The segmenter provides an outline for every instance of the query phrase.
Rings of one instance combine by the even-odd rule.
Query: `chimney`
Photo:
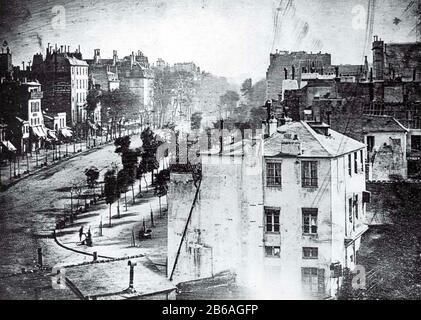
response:
[[[286,81],[288,78],[288,72],[287,68],[284,68],[284,75]]]
[[[296,67],[292,66],[292,80],[295,80],[295,68]]]
[[[277,126],[278,122],[273,116],[273,118],[269,120],[268,131],[268,133],[269,137],[273,135],[275,133],[276,133],[278,125]]]
[[[64,47],[62,44],[60,47],[60,52],[64,52]]]
[[[113,50],[113,65],[115,66],[117,62],[117,50]]]
[[[70,46],[67,47],[67,52],[70,53]]]
[[[265,105],[267,112],[267,121],[268,123],[271,118],[272,101],[273,100],[267,100],[265,104]]]

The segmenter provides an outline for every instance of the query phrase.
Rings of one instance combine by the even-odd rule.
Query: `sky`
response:
[[[84,58],[92,58],[94,49],[99,48],[103,58],[112,57],[112,50],[117,50],[120,58],[140,49],[153,63],[160,57],[169,63],[194,61],[202,69],[238,82],[250,77],[255,81],[264,78],[269,62],[269,53],[276,50],[326,52],[331,53],[333,64],[362,64],[365,53],[371,60],[370,43],[365,40],[367,32],[367,14],[370,1],[374,4],[374,25],[372,35],[376,34],[387,42],[402,42],[415,41],[415,34],[412,30],[415,20],[409,12],[404,10],[412,0],[178,0],[0,0],[0,42],[7,41],[12,50],[14,66],[31,60],[34,53],[44,52],[47,44],[70,45],[72,51],[80,44]]]

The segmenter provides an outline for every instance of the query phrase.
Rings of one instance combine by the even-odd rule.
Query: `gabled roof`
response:
[[[365,145],[349,137],[330,129],[325,129],[328,134],[319,133],[310,127],[310,125],[303,121],[288,123],[278,128],[277,132],[265,140],[264,147],[264,156],[284,156],[288,154],[285,151],[285,144],[301,143],[301,154],[295,154],[299,157],[322,157],[327,158],[340,156],[349,153],[365,148]],[[291,153],[290,155],[295,155]]]
[[[69,61],[70,65],[79,66],[88,66],[88,63],[86,61],[77,59],[77,58],[70,56],[69,57],[67,54],[66,59]]]
[[[370,115],[364,115],[362,118],[362,127],[364,132],[409,132],[399,121],[394,118],[390,116]]]

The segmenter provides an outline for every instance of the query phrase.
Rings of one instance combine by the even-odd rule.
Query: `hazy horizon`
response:
[[[49,1],[35,0],[0,0],[0,41],[7,40],[13,54],[13,63],[20,66],[32,59],[33,54],[45,51],[47,44],[70,45],[72,51],[80,44],[84,59],[92,59],[94,49],[99,48],[103,58],[112,57],[112,50],[118,50],[119,58],[128,55],[133,51],[141,50],[149,59],[150,64],[161,58],[169,63],[193,61],[204,70],[238,83],[250,76],[255,81],[264,78],[269,62],[269,53],[276,50],[324,52],[332,53],[332,64],[362,64],[364,53],[371,59],[370,46],[372,39],[366,40],[367,21],[365,11],[370,0],[286,0],[282,1],[264,0],[260,1],[242,0],[233,1],[211,0],[184,0],[180,1],[156,0],[105,1],[101,0],[53,0]],[[403,13],[410,0],[375,2],[373,35],[377,34],[387,42],[415,41],[415,34],[412,30],[415,20],[409,12]],[[55,10],[66,10],[63,16]],[[59,20],[60,16],[65,18],[65,25]]]

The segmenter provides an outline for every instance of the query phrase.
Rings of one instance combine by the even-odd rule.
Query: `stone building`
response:
[[[33,59],[32,70],[33,77],[38,79],[43,86],[44,92],[44,103],[47,111],[55,113],[66,112],[67,126],[81,128],[86,122],[87,117],[86,104],[89,83],[88,78],[88,64],[82,58],[80,48],[74,52],[70,52],[70,46],[60,46],[60,49],[56,45],[54,50],[49,44],[46,50],[46,56],[44,60],[42,54],[36,54]]]
[[[176,282],[205,278],[227,271],[236,274],[238,283],[255,293],[254,298],[303,298],[315,296],[319,298],[333,297],[342,279],[332,277],[331,266],[338,265],[344,268],[354,269],[356,262],[356,252],[359,248],[361,236],[367,228],[364,223],[365,203],[369,200],[365,190],[365,145],[332,130],[328,126],[315,123],[293,122],[277,128],[276,119],[268,125],[269,134],[267,138],[250,135],[247,139],[235,141],[201,153],[201,179],[199,183],[188,170],[172,170],[169,197],[168,254],[168,275]]]
[[[120,81],[118,78],[117,70],[117,66],[118,58],[116,49],[113,52],[113,59],[102,59],[100,53],[100,49],[95,49],[93,59],[87,59],[86,61],[89,66],[89,75],[91,82],[93,86],[99,85],[101,90],[108,91],[112,91],[120,89]]]
[[[399,79],[403,81],[417,81],[421,80],[421,42],[401,43],[389,43],[385,44],[383,40],[377,36],[374,36],[373,47],[372,46],[373,54],[373,72],[374,80],[392,80]]]
[[[313,73],[319,71],[321,75],[325,73],[321,71],[331,66],[331,55],[326,53],[308,53],[303,51],[299,52],[279,51],[277,49],[276,53],[270,54],[270,63],[266,74],[267,86],[267,99],[271,99],[275,100],[278,99],[278,94],[282,93],[282,81],[288,79],[296,80],[301,83],[301,73]]]
[[[2,107],[0,112],[9,124],[11,132],[11,140],[18,150],[18,153],[25,153],[39,148],[43,146],[47,138],[47,134],[44,126],[43,109],[42,105],[44,94],[41,90],[41,84],[33,81],[6,81],[0,84],[0,99]]]
[[[139,50],[136,55],[134,52],[129,56],[124,57],[123,59],[118,61],[117,65],[118,71],[118,77],[120,80],[120,88],[123,90],[127,90],[131,92],[139,98],[139,103],[138,108],[134,114],[138,119],[141,114],[152,111],[153,97],[153,91],[154,75],[152,70],[149,65],[148,58]]]

